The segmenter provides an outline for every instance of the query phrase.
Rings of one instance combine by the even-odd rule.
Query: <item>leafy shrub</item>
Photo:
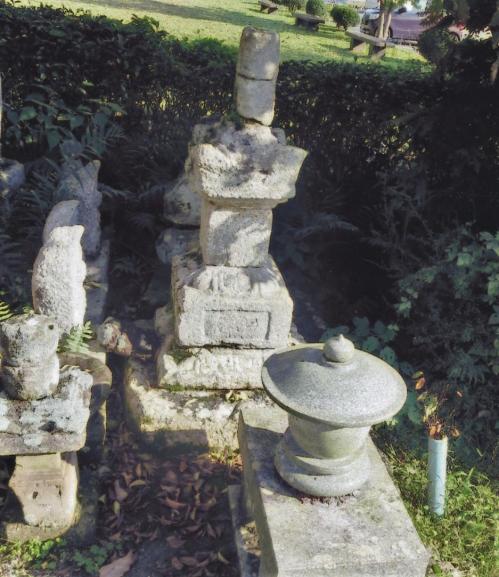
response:
[[[326,8],[323,0],[307,0],[306,7],[306,13],[311,15],[323,17],[326,13]]]
[[[344,5],[338,4],[339,5],[334,5],[331,11],[331,16],[337,27],[346,30],[350,27],[356,26],[359,22],[360,18],[356,10],[352,6],[348,5]]]
[[[439,65],[447,55],[452,46],[456,45],[459,40],[458,39],[455,34],[451,33],[446,27],[436,26],[426,30],[418,37],[418,48],[421,54],[432,64]]]
[[[285,5],[287,6],[291,14],[293,14],[298,10],[302,10],[304,6],[305,0],[284,0]]]

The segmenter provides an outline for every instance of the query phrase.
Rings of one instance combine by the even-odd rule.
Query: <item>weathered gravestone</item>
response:
[[[201,198],[200,248],[174,257],[172,267],[172,305],[170,311],[159,311],[156,321],[165,340],[158,354],[156,376],[134,361],[130,363],[127,374],[126,397],[131,422],[145,435],[164,433],[162,439],[167,445],[186,444],[206,444],[221,445],[234,443],[239,401],[251,398],[253,402],[267,402],[256,390],[261,389],[261,370],[264,360],[276,349],[289,345],[293,304],[280,272],[268,251],[272,225],[272,208],[294,196],[297,177],[307,153],[299,148],[287,145],[282,130],[270,128],[274,112],[275,88],[279,62],[279,34],[248,28],[243,30],[236,73],[236,106],[241,122],[237,123],[227,120],[195,126],[185,167],[189,188]],[[227,403],[228,391],[237,389],[239,393]]]

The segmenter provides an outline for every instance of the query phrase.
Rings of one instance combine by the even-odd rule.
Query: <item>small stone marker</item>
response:
[[[54,392],[59,382],[59,361],[56,353],[59,337],[59,329],[53,319],[42,315],[36,315],[30,313],[8,319],[0,324],[0,349],[3,354],[0,383],[9,395],[14,399],[27,400],[35,400],[48,396]]]
[[[78,470],[75,451],[84,446],[93,377],[74,366],[60,369],[56,353],[59,331],[54,321],[42,315],[28,314],[12,318],[0,324],[0,343],[4,360],[0,369],[0,455],[15,455],[16,459],[14,472],[9,482],[9,491],[0,522],[0,535],[7,540],[47,539],[63,534],[73,525],[77,511]]]
[[[73,327],[83,325],[86,308],[86,293],[83,285],[86,275],[86,267],[80,242],[84,231],[82,226],[55,227],[51,232],[47,241],[40,250],[33,267],[32,282],[32,289],[33,305],[36,312],[53,317],[63,333],[69,333]]]

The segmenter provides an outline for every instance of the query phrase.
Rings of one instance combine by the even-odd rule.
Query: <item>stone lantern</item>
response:
[[[275,354],[266,361],[263,371],[263,384],[270,397],[288,413],[289,426],[276,450],[275,465],[282,478],[293,487],[307,494],[328,497],[346,495],[359,488],[367,481],[371,469],[366,444],[371,426],[388,419],[400,410],[406,400],[406,386],[400,375],[386,363],[373,355],[355,349],[353,343],[342,336],[330,338],[323,346],[317,344],[302,346]]]
[[[369,434],[370,426],[394,415],[402,406],[406,397],[406,387],[400,375],[382,360],[354,348],[350,341],[340,335],[322,344],[301,345],[274,353],[265,361],[262,374],[264,389],[279,406],[262,409],[246,407],[241,409],[238,435],[243,467],[243,485],[229,486],[229,498],[241,573],[243,577],[307,576],[312,577],[425,577],[430,555],[422,543],[404,506],[401,496]]]

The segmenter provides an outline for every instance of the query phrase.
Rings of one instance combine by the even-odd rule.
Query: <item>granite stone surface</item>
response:
[[[224,207],[265,209],[272,208],[294,196],[296,180],[307,153],[302,149],[282,144],[282,133],[274,131],[269,127],[250,123],[239,130],[232,122],[222,122],[205,128],[204,132],[197,126],[198,133],[193,140],[186,163],[186,173],[193,190],[213,203]]]
[[[238,414],[241,407],[249,405],[262,408],[272,403],[261,391],[208,391],[196,389],[182,390],[174,390],[156,387],[156,380],[153,367],[134,359],[129,359],[125,373],[125,405],[128,422],[138,435],[141,441],[160,450],[169,449],[182,451],[212,448],[237,447],[237,432]]]
[[[197,347],[183,348],[176,346],[174,338],[172,334],[165,339],[157,355],[156,368],[158,386],[173,387],[181,387],[185,389],[233,390],[246,389],[262,389],[261,373],[264,362],[272,352],[272,349],[243,349],[220,347]]]
[[[248,26],[244,28],[241,36],[236,69],[237,74],[251,79],[262,80],[272,80],[276,78],[278,73],[280,56],[280,40],[278,32],[272,32]]]
[[[51,232],[46,243],[41,248],[33,266],[32,283],[32,289],[33,305],[36,312],[47,315],[54,318],[62,333],[69,333],[73,327],[83,325],[86,306],[86,293],[83,285],[86,275],[86,270],[81,243],[84,227],[79,226],[67,226],[54,228]]]
[[[205,264],[210,265],[241,267],[254,267],[263,266],[268,259],[269,245],[272,227],[272,213],[271,209],[261,210],[237,210],[220,208],[208,202],[203,202],[200,237],[203,260]]]
[[[178,345],[186,347],[215,346],[230,346],[235,345],[245,348],[280,348],[287,345],[292,316],[293,304],[281,275],[273,260],[269,257],[265,266],[259,267],[234,267],[204,266],[196,255],[174,258],[172,270],[172,290],[174,307],[176,340]]]
[[[261,553],[260,577],[294,577],[424,577],[429,560],[429,553],[422,544],[395,486],[374,445],[369,441],[368,451],[372,469],[371,478],[362,489],[343,497],[324,499],[309,498],[283,483],[273,466],[273,455],[287,425],[286,414],[279,409],[256,410],[244,408],[240,415],[239,441],[243,462],[245,501],[249,504],[248,513],[255,520]]]

